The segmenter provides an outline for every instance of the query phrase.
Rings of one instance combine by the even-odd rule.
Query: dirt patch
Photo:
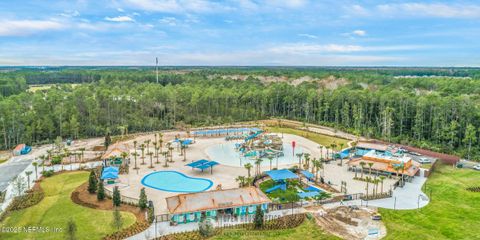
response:
[[[110,199],[106,199],[102,201],[98,201],[96,194],[91,194],[87,191],[88,183],[84,183],[72,192],[71,196],[71,200],[75,203],[86,207],[103,210],[108,210],[112,211],[114,210],[112,201]],[[137,217],[137,221],[144,222],[145,220],[145,211],[140,210],[139,208],[131,205],[122,204],[118,209],[120,211],[131,212]]]
[[[334,90],[338,88],[347,84],[348,84],[348,81],[344,78],[337,78],[334,76],[330,76],[321,80],[320,79],[320,83],[325,89]]]
[[[329,209],[326,209],[322,207],[308,208],[307,210],[313,213],[316,220],[316,223],[326,231],[332,234],[345,239],[380,239],[386,235],[386,228],[382,221],[378,221],[372,220],[372,216],[377,215],[376,209],[372,208],[352,208],[345,206],[340,206]],[[376,232],[379,234],[374,234]]]

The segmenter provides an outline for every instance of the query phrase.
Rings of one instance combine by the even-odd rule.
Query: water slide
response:
[[[284,183],[285,184],[280,184],[266,190],[265,192],[268,193],[272,192],[278,189],[280,189],[284,191],[286,191],[286,184]]]
[[[245,142],[249,141],[249,140],[253,139],[262,133],[264,132],[261,130],[260,130],[255,133],[245,138]]]

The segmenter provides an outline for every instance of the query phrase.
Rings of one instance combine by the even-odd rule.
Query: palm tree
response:
[[[246,180],[244,176],[237,176],[239,177],[235,178],[235,182],[236,180],[239,184],[240,189],[241,188],[245,186],[245,182]]]
[[[267,156],[269,157],[267,157],[270,163],[270,170],[272,170],[272,166],[273,156],[269,155]]]
[[[123,162],[126,162],[127,161],[128,153],[127,152],[123,152],[122,151],[121,156],[123,160]]]
[[[137,141],[135,140],[134,139],[133,143],[135,151],[136,151],[137,145]]]
[[[156,141],[152,143],[154,147],[154,148],[155,156],[154,154],[155,158],[158,154],[157,147],[158,143]],[[155,135],[156,137],[156,134]]]
[[[368,192],[369,186],[370,178],[368,175],[365,179],[366,183],[366,197],[368,200]]]
[[[139,169],[137,165],[137,156],[139,156],[139,155],[136,151],[136,149],[134,153],[131,154],[134,156],[134,168],[135,170]]]
[[[165,162],[164,167],[168,167],[168,151],[166,151],[162,152],[162,153],[165,159]]]
[[[187,146],[183,144],[181,146],[181,151],[183,156],[183,160],[185,163],[186,159],[186,152]]]
[[[170,162],[174,162],[173,159],[173,153],[174,147],[173,147],[170,145],[169,144],[168,151],[169,149]]]
[[[355,141],[351,143],[351,145],[353,149],[353,154],[356,154],[356,146],[359,144],[357,143],[359,142]]]
[[[353,166],[353,170],[355,171],[355,180],[357,177],[357,169],[356,171],[357,167],[355,166]]]
[[[45,164],[46,156],[44,155],[43,155],[39,156],[39,157],[42,163],[42,172],[46,171],[45,170]]]
[[[35,179],[38,179],[38,162],[33,162],[32,165],[34,166],[35,170]]]
[[[32,171],[26,171],[25,173],[27,177],[27,189],[30,189],[30,176],[32,173]]]
[[[255,162],[256,168],[256,176],[260,175],[261,171],[261,167],[260,166],[263,161],[261,158],[256,158]]]
[[[303,153],[297,153],[296,156],[298,157],[299,161],[299,169],[303,168],[302,167],[302,159]]]
[[[84,160],[84,153],[86,149],[85,148],[81,148],[79,149],[80,151],[80,160],[83,164]]]
[[[144,144],[145,142],[146,146],[147,154],[151,153],[150,152],[150,148],[149,147],[151,141],[152,140],[149,139],[145,140]]]
[[[361,179],[363,179],[364,169],[364,165],[365,167],[366,163],[362,161],[359,163],[361,167]]]
[[[372,167],[374,164],[373,162],[368,162],[369,170],[369,175],[371,175]]]
[[[161,163],[159,161],[159,155],[160,151],[159,153],[160,149],[158,146],[155,148],[156,152],[156,164],[157,164]]]
[[[305,165],[306,166],[304,166],[307,171],[309,169],[310,161],[310,154],[308,153],[304,153]]]
[[[243,166],[247,169],[248,173],[248,176],[250,179],[251,175],[251,168],[253,167],[251,163],[247,163]]]
[[[383,194],[383,184],[386,177],[384,176],[380,176],[379,178],[381,185],[381,194]]]
[[[149,168],[153,168],[153,152],[148,152],[147,154],[150,158],[150,164]]]
[[[313,163],[314,166],[316,170],[315,173],[315,180],[317,183],[318,179],[318,173],[321,168],[323,168],[323,163],[321,161],[315,160]]]
[[[380,182],[380,180],[378,179],[374,179],[375,187],[375,192],[374,196],[376,197],[378,194],[378,185]]]
[[[140,145],[141,151],[141,155],[142,161],[141,165],[145,165],[144,158],[145,160],[145,145],[143,144]]]

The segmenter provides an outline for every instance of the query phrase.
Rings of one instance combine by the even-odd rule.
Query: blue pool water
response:
[[[236,166],[245,166],[243,165],[250,162],[253,166],[255,161],[247,157],[241,156],[240,152],[235,149],[235,143],[231,142],[224,143],[212,146],[206,149],[206,151],[211,160],[218,162],[223,165]],[[278,158],[278,165],[294,164],[298,163],[298,157],[294,156],[293,149],[291,145],[287,143],[283,143],[283,150],[284,156]],[[295,149],[295,154],[308,152],[298,145]],[[262,161],[261,166],[270,166],[270,162],[267,158],[263,158],[263,163]],[[276,167],[277,158],[274,158],[272,162],[272,166]]]
[[[206,130],[194,131],[193,134],[196,135],[202,135],[200,136],[207,135],[220,135],[231,134],[248,133],[251,131],[255,132],[261,130],[258,128],[228,128],[224,129],[216,129]]]
[[[148,174],[140,181],[143,185],[148,187],[163,191],[172,192],[186,192],[184,193],[201,192],[210,189],[213,184],[212,180],[201,178],[195,178],[187,176],[182,173],[174,171],[159,171]]]

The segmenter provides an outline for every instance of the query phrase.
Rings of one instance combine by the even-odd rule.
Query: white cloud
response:
[[[183,12],[214,12],[219,10],[223,10],[230,9],[227,5],[224,5],[218,2],[209,1],[205,0],[124,0],[125,4],[131,7],[147,11],[158,12],[178,13]]]
[[[303,37],[309,38],[312,39],[318,39],[318,36],[310,34],[302,33],[303,34],[298,34],[298,36]]]
[[[307,0],[268,0],[266,1],[267,5],[270,5],[279,7],[296,8],[304,7],[308,2]]]
[[[0,20],[0,36],[24,36],[46,31],[58,30],[62,29],[66,26],[62,23],[57,21],[47,20]]]
[[[71,17],[75,17],[80,15],[79,11],[75,10],[73,11],[63,11],[65,12],[58,14],[61,16],[71,18]]]
[[[351,45],[329,44],[317,44],[295,43],[290,43],[282,45],[269,48],[268,50],[273,53],[294,54],[307,54],[330,53],[344,53],[363,52],[386,51],[414,50],[417,49],[427,48],[429,46],[405,45],[381,46],[369,46]]]
[[[105,17],[105,20],[115,22],[134,22],[134,19],[130,18],[132,17],[126,16],[118,16],[116,17]]]
[[[428,17],[451,18],[480,18],[480,5],[456,4],[432,3],[419,3],[411,2],[413,3],[389,4],[377,5],[377,10],[384,15],[393,16],[409,15],[419,17]]]
[[[121,8],[117,8],[117,11],[120,12],[125,12],[125,10]]]
[[[351,33],[357,36],[365,36],[366,35],[366,31],[362,30],[355,30]]]
[[[171,26],[176,26],[178,24],[178,20],[174,17],[165,17],[159,20],[159,22],[163,24],[165,24]]]

